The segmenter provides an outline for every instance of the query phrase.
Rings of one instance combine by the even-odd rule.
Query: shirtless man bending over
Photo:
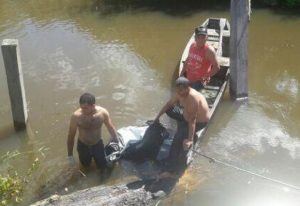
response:
[[[77,129],[79,132],[77,144],[77,150],[79,155],[79,159],[82,165],[86,167],[90,165],[92,158],[93,158],[98,168],[105,168],[106,162],[104,152],[104,145],[102,140],[101,131],[103,122],[111,135],[111,141],[117,141],[117,134],[115,129],[113,125],[108,112],[105,108],[95,105],[95,96],[89,93],[85,93],[81,95],[79,100],[80,108],[75,111],[72,116],[70,122],[68,137],[67,141],[68,157],[70,164],[74,164],[73,151],[74,141]]]
[[[209,109],[207,102],[205,98],[202,94],[191,88],[189,80],[184,77],[179,77],[176,81],[176,92],[174,96],[165,104],[156,117],[155,121],[159,120],[160,116],[166,112],[170,117],[177,120],[177,131],[174,138],[169,155],[167,160],[169,164],[168,170],[172,172],[177,169],[177,166],[185,166],[186,158],[186,154],[188,150],[193,144],[195,132],[201,129],[206,125],[210,118],[210,114]]]

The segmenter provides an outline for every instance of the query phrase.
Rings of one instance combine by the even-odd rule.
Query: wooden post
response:
[[[27,105],[26,101],[24,85],[22,69],[21,64],[19,48],[17,39],[4,39],[1,46],[4,63],[6,72],[8,88],[9,92],[10,99],[13,118],[15,130],[19,130],[26,128],[27,116]]]
[[[250,0],[231,0],[231,24],[230,22],[231,27],[230,50],[230,93],[233,98],[237,100],[242,100],[248,98],[248,51],[247,53],[248,45],[248,26],[250,14]]]

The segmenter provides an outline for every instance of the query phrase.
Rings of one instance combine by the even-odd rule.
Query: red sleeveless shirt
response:
[[[206,59],[205,56],[205,52],[208,48],[210,46],[206,43],[202,48],[197,47],[196,42],[194,42],[190,47],[187,61],[186,70],[187,77],[190,81],[194,81],[201,80],[204,78],[209,78],[209,74],[211,70],[211,66],[212,66],[211,62]]]

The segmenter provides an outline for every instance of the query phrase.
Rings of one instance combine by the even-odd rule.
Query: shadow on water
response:
[[[9,137],[15,133],[15,130],[13,125],[12,124],[10,125],[3,125],[0,130],[0,140]]]
[[[224,1],[216,0],[212,0],[208,1],[204,0],[196,0],[198,1],[192,0],[181,1],[175,0],[162,0],[164,1],[158,0],[95,0],[92,10],[99,11],[104,15],[108,15],[128,11],[156,11],[163,12],[169,15],[178,16],[189,16],[193,14],[202,10],[208,9],[219,10],[228,10],[230,4],[230,0],[222,0]]]
[[[39,179],[48,179],[45,183],[38,187],[35,193],[36,195],[36,201],[39,199],[43,199],[49,196],[54,193],[63,194],[67,192],[65,189],[69,185],[79,180],[80,177],[82,176],[78,168],[72,168],[68,167],[65,163],[62,168],[59,172],[51,176],[50,179],[43,177],[44,174],[46,174],[46,169],[44,168],[38,173],[36,178]]]
[[[188,0],[185,1],[171,0],[114,0],[95,0],[92,6],[91,11],[99,11],[103,15],[107,15],[129,11],[156,11],[163,12],[169,15],[176,16],[186,17],[203,10],[225,11],[229,11],[230,7],[230,0]],[[251,8],[258,9],[271,9],[274,13],[279,15],[283,15],[287,18],[298,18],[300,15],[300,6],[288,7],[280,5],[273,5],[264,1],[251,1]]]
[[[257,9],[272,9],[272,11],[276,14],[289,16],[300,16],[300,4],[295,2],[296,1],[290,1],[291,5],[287,5],[289,1],[277,0],[270,1],[252,0],[251,3],[251,7]]]
[[[169,83],[169,87],[170,95],[173,95],[176,91],[175,82],[178,77],[178,72],[180,63],[178,60],[178,62],[174,68],[172,73],[170,74],[172,75]],[[161,106],[163,106],[162,104]]]
[[[160,165],[164,163],[160,162],[154,162],[148,161],[138,164],[128,161],[123,160],[122,163],[123,166],[128,173],[131,168],[132,172],[129,172],[138,178],[138,180],[128,183],[127,186],[129,190],[135,190],[140,188],[144,188],[147,191],[151,193],[155,196],[162,197],[171,194],[174,190],[181,177],[183,176],[187,168],[186,166],[181,167],[175,174],[164,173]]]
[[[287,10],[283,9],[281,9],[277,8],[272,10],[274,14],[279,15],[281,15],[283,20],[287,20],[290,21],[294,20],[299,19],[300,15],[300,8]]]
[[[40,182],[45,182],[36,187],[35,196],[34,202],[35,201],[46,198],[54,194],[65,195],[71,192],[73,192],[79,189],[85,189],[88,187],[87,182],[89,179],[93,181],[92,186],[101,185],[109,182],[115,168],[115,166],[111,168],[107,168],[104,170],[97,169],[94,163],[88,168],[83,167],[81,164],[77,165],[70,166],[66,159],[60,160],[62,159],[58,158],[54,161],[57,166],[57,168],[46,166],[39,171],[35,178]]]
[[[152,179],[140,180],[133,182],[127,184],[127,187],[132,190],[138,189],[144,187],[145,190],[150,192],[154,194],[159,192],[163,192],[164,194],[161,195],[168,195],[172,192],[175,187],[177,182],[179,181],[179,177],[177,178],[168,177],[168,178],[159,179],[159,180]]]

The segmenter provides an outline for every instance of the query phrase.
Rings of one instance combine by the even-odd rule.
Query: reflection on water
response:
[[[111,184],[129,178],[120,167],[116,168],[108,179],[102,180],[96,171],[88,171],[86,176],[73,180],[68,174],[59,188],[55,183],[64,170],[66,153],[66,138],[70,115],[78,106],[78,98],[83,92],[88,91],[95,94],[97,103],[108,109],[117,128],[130,125],[141,125],[147,120],[153,118],[169,96],[172,77],[183,49],[195,26],[202,22],[208,17],[229,17],[228,11],[221,12],[186,10],[180,14],[172,14],[172,10],[166,11],[142,7],[136,10],[132,6],[130,11],[101,14],[100,1],[89,1],[81,0],[67,1],[3,0],[0,4],[0,38],[19,38],[21,55],[29,113],[29,126],[26,132],[14,133],[13,129],[4,68],[1,57],[0,61],[0,155],[17,150],[25,154],[6,163],[0,163],[0,171],[4,173],[10,164],[25,172],[37,156],[41,161],[40,170],[34,175],[35,181],[28,185],[24,198],[25,204],[38,198],[35,194],[44,184],[48,193],[58,190],[65,192],[65,184],[69,192],[104,183]],[[248,170],[295,185],[300,185],[299,174],[300,142],[299,138],[300,110],[298,106],[299,100],[299,81],[300,77],[298,55],[300,29],[298,17],[290,18],[264,10],[254,10],[251,20],[249,46],[249,76],[250,102],[241,105],[231,102],[227,93],[201,145],[201,151],[209,155]],[[205,159],[196,157],[194,168],[189,169],[180,180],[172,195],[160,204],[163,205],[208,205],[291,205],[295,205],[299,200],[297,191],[226,168],[210,163]],[[43,147],[48,148],[43,157],[38,150]],[[108,141],[108,133],[104,128],[104,141]]]
[[[275,87],[275,88],[278,93],[286,96],[286,98],[290,98],[291,101],[295,103],[296,103],[299,97],[298,96],[299,84],[298,80],[294,78],[287,73],[289,72],[285,70],[279,77],[278,75],[278,80],[276,80],[272,83],[270,82],[271,86]]]
[[[289,151],[291,158],[296,159],[300,158],[300,143],[296,137],[291,137],[285,130],[279,122],[270,118],[263,113],[260,108],[255,108],[255,104],[252,104],[252,99],[250,99],[249,105],[242,105],[231,119],[224,129],[219,132],[218,135],[223,138],[211,138],[207,149],[212,152],[218,154],[227,156],[229,153],[236,152],[241,155],[248,150],[253,150],[257,153],[264,153],[268,148],[281,146],[283,148]],[[251,97],[254,99],[259,99],[254,96]],[[246,116],[248,118],[243,118]],[[254,102],[258,100],[254,100]]]

